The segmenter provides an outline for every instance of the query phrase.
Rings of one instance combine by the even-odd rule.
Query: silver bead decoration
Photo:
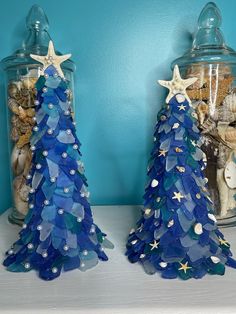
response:
[[[48,156],[48,151],[44,150],[46,151],[43,151],[43,156],[46,156],[44,157]]]
[[[63,152],[62,155],[63,158],[66,158],[67,157],[67,153],[65,152]]]

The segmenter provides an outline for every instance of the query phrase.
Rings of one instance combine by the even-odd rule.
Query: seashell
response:
[[[37,81],[38,77],[24,77],[23,76],[22,81],[23,88],[28,89],[26,90],[34,89],[36,81]]]
[[[15,145],[12,151],[11,158],[11,164],[14,175],[16,175],[16,176],[20,174],[24,171],[26,161],[28,157],[29,149],[29,145],[26,145],[21,148],[18,148],[17,145]]]
[[[229,161],[226,165],[226,166],[224,170],[224,178],[229,188],[232,189],[236,188],[236,166],[235,162],[231,161]]]
[[[30,188],[26,184],[26,180],[23,175],[19,175],[21,176],[17,176],[13,181],[13,190],[14,204],[18,212],[19,212],[24,215],[26,215],[28,210],[28,196]]]
[[[227,142],[236,143],[236,129],[232,127],[228,127],[225,132],[225,141]]]
[[[8,95],[13,98],[14,98],[18,95],[19,91],[19,86],[18,82],[11,82],[8,86]]]
[[[208,105],[203,101],[202,101],[197,105],[196,110],[196,112],[198,116],[198,119],[201,126],[204,122],[206,118],[207,116],[208,118]]]
[[[235,112],[236,112],[236,94],[234,93],[228,95],[224,98],[223,105],[223,106],[228,108],[230,110],[228,111]]]

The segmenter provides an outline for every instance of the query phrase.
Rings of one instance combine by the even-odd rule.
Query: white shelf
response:
[[[130,264],[124,255],[127,236],[139,216],[139,206],[101,206],[93,208],[95,221],[109,237],[116,249],[107,251],[109,258],[109,262],[100,262],[98,266],[85,273],[76,270],[63,274],[53,282],[46,282],[39,279],[34,271],[27,273],[11,273],[6,271],[3,266],[0,266],[0,313],[20,313],[25,314],[46,313],[107,314],[171,314],[206,314],[210,313],[219,314],[236,314],[236,271],[227,267],[226,276],[207,276],[200,280],[183,281],[179,280],[165,280],[156,275],[150,276],[145,273],[139,264]],[[0,248],[3,259],[4,253],[17,238],[18,227],[10,225],[7,221],[7,213],[0,218]],[[232,244],[232,251],[236,254],[236,228],[223,229],[227,240]]]

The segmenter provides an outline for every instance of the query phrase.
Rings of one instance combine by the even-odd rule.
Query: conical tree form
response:
[[[207,273],[224,275],[225,265],[236,267],[236,262],[231,258],[230,245],[224,238],[223,234],[218,230],[216,221],[206,184],[206,179],[203,172],[205,168],[205,156],[200,147],[200,137],[194,110],[190,105],[185,89],[197,79],[182,80],[176,65],[172,81],[158,81],[170,90],[167,103],[159,113],[154,135],[154,146],[151,156],[151,161],[148,171],[149,180],[144,197],[145,201],[141,217],[137,224],[137,228],[132,230],[129,236],[127,246],[127,256],[131,262],[141,262],[147,273],[152,274],[160,271],[162,278],[174,278],[178,277],[185,279],[202,277]]]
[[[4,264],[10,272],[24,272],[34,269],[39,271],[39,275],[42,279],[51,280],[59,276],[62,270],[67,271],[77,268],[83,271],[96,265],[99,260],[108,260],[103,248],[113,248],[112,244],[105,238],[105,234],[94,224],[87,191],[83,165],[80,159],[79,143],[70,109],[70,103],[68,99],[68,84],[65,79],[60,76],[60,64],[71,55],[59,56],[55,55],[53,44],[50,42],[47,57],[32,56],[43,64],[44,73],[39,78],[36,84],[37,93],[36,108],[36,124],[31,141],[31,147],[33,154],[31,173],[27,176],[31,187],[29,199],[29,212],[26,218],[18,241],[14,243],[8,252]]]

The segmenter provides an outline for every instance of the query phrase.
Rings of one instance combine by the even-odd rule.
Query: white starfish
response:
[[[159,80],[158,81],[159,84],[169,89],[169,93],[166,99],[166,103],[169,103],[170,99],[174,96],[178,94],[180,94],[184,96],[189,103],[190,105],[191,101],[186,93],[186,89],[195,82],[199,78],[195,77],[190,78],[186,79],[183,79],[181,78],[179,70],[178,65],[175,65],[174,69],[173,74],[172,80],[169,81]]]
[[[30,53],[31,58],[43,64],[43,67],[42,72],[44,73],[45,70],[51,65],[53,65],[57,71],[59,76],[64,79],[64,75],[60,65],[71,57],[71,54],[61,55],[56,55],[55,52],[53,43],[51,40],[49,41],[48,52],[46,56],[42,56],[31,54]]]

